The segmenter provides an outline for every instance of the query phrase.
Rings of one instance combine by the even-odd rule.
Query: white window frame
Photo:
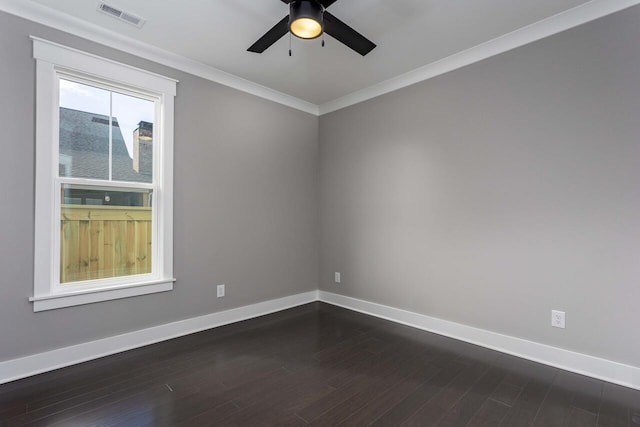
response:
[[[34,294],[29,299],[35,312],[172,290],[175,279],[173,275],[173,166],[174,102],[177,80],[169,78],[32,36],[33,44],[33,55],[36,60],[36,181],[35,206]],[[58,177],[59,125],[59,78],[72,79],[81,82],[94,82],[118,92],[131,94],[155,101],[153,184]],[[154,202],[152,213],[152,273],[60,284],[60,185],[67,184],[95,186],[99,182],[113,190],[152,189]]]

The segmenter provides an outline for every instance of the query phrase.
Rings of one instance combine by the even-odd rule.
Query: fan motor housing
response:
[[[322,6],[314,0],[298,0],[290,2],[289,27],[291,33],[300,38],[305,39],[313,39],[318,37],[324,32],[323,11]]]

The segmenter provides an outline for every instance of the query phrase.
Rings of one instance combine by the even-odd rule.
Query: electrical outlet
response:
[[[341,282],[341,273],[339,272],[335,272],[334,275],[334,280],[336,284],[340,284]]]
[[[224,297],[225,295],[225,284],[220,284],[222,285],[217,285],[217,297],[220,298]]]
[[[551,325],[554,327],[561,328],[565,329],[565,312],[561,311],[553,310],[552,311]]]

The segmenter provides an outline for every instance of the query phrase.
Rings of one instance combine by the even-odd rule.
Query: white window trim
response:
[[[173,168],[174,102],[177,80],[136,68],[32,36],[34,57],[36,61],[36,181],[35,206],[34,295],[28,299],[33,303],[34,312],[172,290],[175,280],[173,276]],[[153,217],[157,224],[156,245],[158,257],[151,274],[128,276],[131,280],[97,281],[90,287],[70,286],[63,290],[55,286],[59,272],[55,264],[59,229],[55,214],[56,198],[54,173],[58,171],[57,145],[58,89],[58,79],[65,71],[100,80],[111,82],[116,86],[146,92],[157,98],[159,107],[157,114],[162,114],[161,126],[158,130],[162,142],[154,151],[159,168],[154,167],[154,180],[157,184],[158,194],[154,194],[154,211],[160,214]],[[108,182],[109,186],[127,186],[127,183]],[[144,187],[135,183],[132,187]]]

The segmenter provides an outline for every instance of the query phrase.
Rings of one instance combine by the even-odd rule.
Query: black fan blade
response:
[[[324,15],[324,31],[342,43],[364,56],[376,47],[374,43],[367,39],[343,22],[325,10]]]
[[[287,4],[292,3],[290,2],[294,0],[292,0],[281,0],[282,2]]]
[[[283,36],[289,32],[289,16],[287,15],[266,33],[250,47],[246,50],[248,51],[258,53],[262,53],[268,48],[276,42]]]
[[[324,8],[328,8],[331,5],[336,1],[338,0],[319,0],[319,4],[320,2]],[[284,1],[286,0],[282,0]]]

